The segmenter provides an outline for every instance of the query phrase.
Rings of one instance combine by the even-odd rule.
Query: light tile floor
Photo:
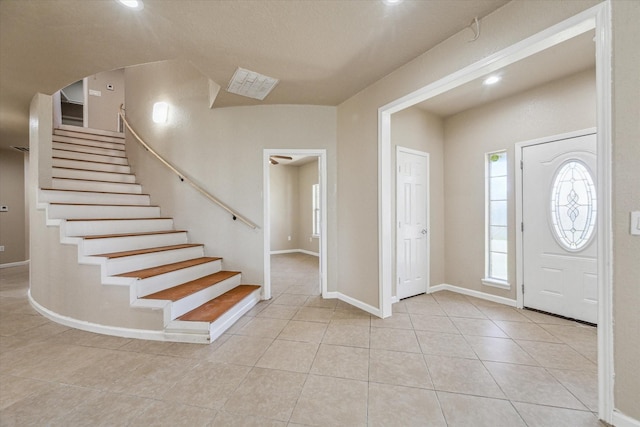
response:
[[[28,271],[27,267],[0,268],[0,426],[96,426],[101,425],[162,426],[295,426],[299,425],[338,426],[602,426],[597,419],[596,328],[533,312],[519,310],[447,292],[418,296],[394,305],[394,316],[383,321],[337,300],[322,300],[317,294],[317,260],[304,254],[273,256],[273,299],[259,304],[211,346],[143,341],[97,335],[57,325],[37,314],[27,302]]]

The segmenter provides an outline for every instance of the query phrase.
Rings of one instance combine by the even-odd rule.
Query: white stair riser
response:
[[[160,234],[137,236],[114,237],[95,239],[83,239],[79,246],[79,254],[84,256],[89,255],[102,254],[142,249],[183,244],[187,243],[187,232],[178,233]]]
[[[171,230],[174,228],[173,223],[173,219],[170,218],[154,219],[110,220],[88,221],[65,221],[61,226],[63,236],[84,236],[131,233],[138,232],[147,232],[167,230]]]
[[[135,183],[136,179],[135,175],[118,173],[85,170],[58,168],[54,167],[52,172],[54,177],[79,179],[116,182]]]
[[[83,133],[92,135],[96,135],[109,136],[119,138],[124,138],[125,134],[122,132],[108,130],[80,127],[72,125],[62,124],[57,127],[53,132],[62,130],[66,131]]]
[[[182,269],[168,273],[136,281],[136,296],[140,297],[152,294],[178,285],[184,283],[195,280],[201,277],[220,271],[221,265],[220,260],[210,262]]]
[[[142,186],[139,184],[119,183],[107,182],[66,179],[53,178],[52,183],[52,188],[57,189],[85,191],[112,192],[120,193],[141,194],[142,192]]]
[[[236,275],[216,284],[202,290],[179,300],[171,303],[171,320],[175,319],[209,301],[240,285],[241,281],[241,274]]]
[[[55,157],[85,161],[94,162],[98,162],[114,164],[121,165],[129,165],[126,157],[105,156],[105,155],[85,153],[74,151],[68,151],[56,149],[52,149],[52,155]]]
[[[125,139],[111,136],[106,136],[90,133],[86,133],[76,132],[58,129],[54,129],[54,135],[64,136],[84,140],[90,140],[106,142],[117,143],[123,144]]]
[[[58,205],[50,204],[47,209],[48,219],[89,219],[112,218],[152,218],[160,216],[160,208],[157,206],[104,206],[98,205],[94,206],[88,205]]]
[[[77,144],[73,144],[64,142],[58,142],[54,141],[52,144],[52,148],[55,150],[62,150],[90,154],[124,158],[126,157],[125,151],[116,149],[109,149],[89,146]]]
[[[40,190],[38,200],[41,203],[45,202],[56,203],[75,203],[98,204],[127,205],[150,205],[150,195],[140,194],[127,194],[105,193],[80,192],[70,191],[45,190]]]
[[[118,143],[98,141],[77,138],[65,136],[57,135],[53,135],[53,142],[71,143],[72,144],[81,145],[91,147],[97,147],[106,149],[119,150],[124,150],[125,145],[122,143]]]
[[[185,261],[190,259],[199,258],[204,256],[204,250],[201,245],[196,247],[192,247],[132,256],[108,259],[104,268],[105,276],[112,276],[127,272],[140,270],[177,262]],[[218,263],[218,269],[221,269],[221,263]]]
[[[81,169],[97,171],[115,172],[119,173],[130,174],[130,167],[128,166],[108,164],[103,163],[87,162],[76,160],[63,159],[54,158],[52,161],[52,167],[61,167]]]

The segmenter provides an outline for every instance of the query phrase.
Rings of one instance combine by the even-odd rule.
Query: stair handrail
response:
[[[239,220],[254,230],[260,227],[259,226],[243,216],[194,182],[169,162],[166,160],[152,148],[138,135],[128,122],[125,116],[125,110],[124,105],[121,105],[119,113],[118,113],[126,127],[140,144],[158,159],[162,163],[177,175],[181,181],[185,181],[205,197],[218,205],[223,209],[232,215],[233,220]]]

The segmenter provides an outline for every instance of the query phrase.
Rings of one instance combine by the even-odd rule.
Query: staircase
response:
[[[47,225],[60,226],[60,243],[78,245],[78,264],[91,264],[99,266],[102,286],[125,286],[129,288],[131,310],[162,310],[153,337],[160,340],[205,343],[213,341],[260,300],[260,286],[241,284],[241,272],[222,270],[222,258],[205,256],[204,245],[189,242],[187,230],[175,230],[172,218],[162,217],[160,208],[151,204],[150,196],[144,193],[131,171],[125,154],[124,134],[63,125],[53,133],[52,188],[41,188],[38,193],[38,207],[46,209]],[[116,336],[121,328],[114,328]]]

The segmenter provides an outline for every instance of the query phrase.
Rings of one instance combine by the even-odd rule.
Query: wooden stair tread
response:
[[[98,257],[103,257],[107,258],[112,259],[130,256],[141,255],[172,250],[189,248],[201,246],[205,246],[202,244],[181,244],[177,245],[173,245],[160,247],[140,249],[136,250],[125,251],[95,255],[92,255]]]
[[[77,219],[79,218],[71,219],[66,219],[67,222],[78,221],[127,221],[134,220],[132,221],[140,220],[138,221],[155,220],[162,220],[173,219],[170,217],[154,217],[152,218],[95,218]]]
[[[76,206],[108,206],[131,207],[159,207],[156,205],[144,205],[122,204],[107,204],[85,203],[71,203],[51,202],[47,202],[51,205],[60,205],[65,206],[63,205]]]
[[[183,233],[188,232],[185,230],[166,230],[162,231],[155,231],[132,233],[124,233],[118,234],[100,235],[78,236],[73,237],[80,237],[86,240],[98,239],[111,238],[132,237],[153,235],[166,234]]]
[[[114,166],[129,167],[129,165],[125,165],[114,163],[106,162],[102,162],[89,160],[85,160],[69,158],[54,156],[53,155],[52,159],[59,160],[64,160],[81,162],[90,163],[102,164]]]
[[[136,174],[120,172],[96,170],[92,169],[75,168],[59,166],[52,166],[53,169],[59,169],[70,170],[86,172],[105,173],[109,173],[123,175],[134,175]]]
[[[189,321],[199,321],[212,323],[228,311],[239,302],[251,293],[260,288],[260,286],[254,285],[240,285],[235,288],[183,315],[176,320]]]
[[[115,149],[112,151],[122,151],[123,155],[106,154],[100,153],[94,153],[81,151],[73,150],[62,148],[55,148],[54,146],[53,150],[65,152],[70,153],[84,154],[91,155],[107,157],[112,157],[122,159],[127,159],[127,157],[124,150],[115,150]],[[100,147],[93,147],[96,148],[102,148]],[[58,142],[61,143],[63,142]]]
[[[118,277],[126,277],[142,279],[148,278],[198,265],[216,261],[222,259],[218,257],[202,257],[198,258],[149,268],[115,275]]]
[[[164,290],[142,297],[145,299],[152,299],[176,301],[190,295],[214,285],[239,274],[241,272],[229,271],[218,271],[218,272]]]
[[[89,182],[114,184],[135,185],[141,185],[138,183],[134,183],[115,181],[98,180],[88,179],[71,178],[67,177],[61,177],[53,176],[52,179],[65,180],[78,181],[85,182]],[[138,194],[140,193],[136,193],[134,194]],[[57,190],[59,189],[54,189]],[[76,190],[79,191],[81,190]]]
[[[51,187],[44,187],[40,190],[53,191],[70,192],[81,193],[104,194],[128,195],[139,196],[149,196],[149,194],[137,193],[133,193],[111,192],[102,191],[86,190],[63,189],[49,188]]]

